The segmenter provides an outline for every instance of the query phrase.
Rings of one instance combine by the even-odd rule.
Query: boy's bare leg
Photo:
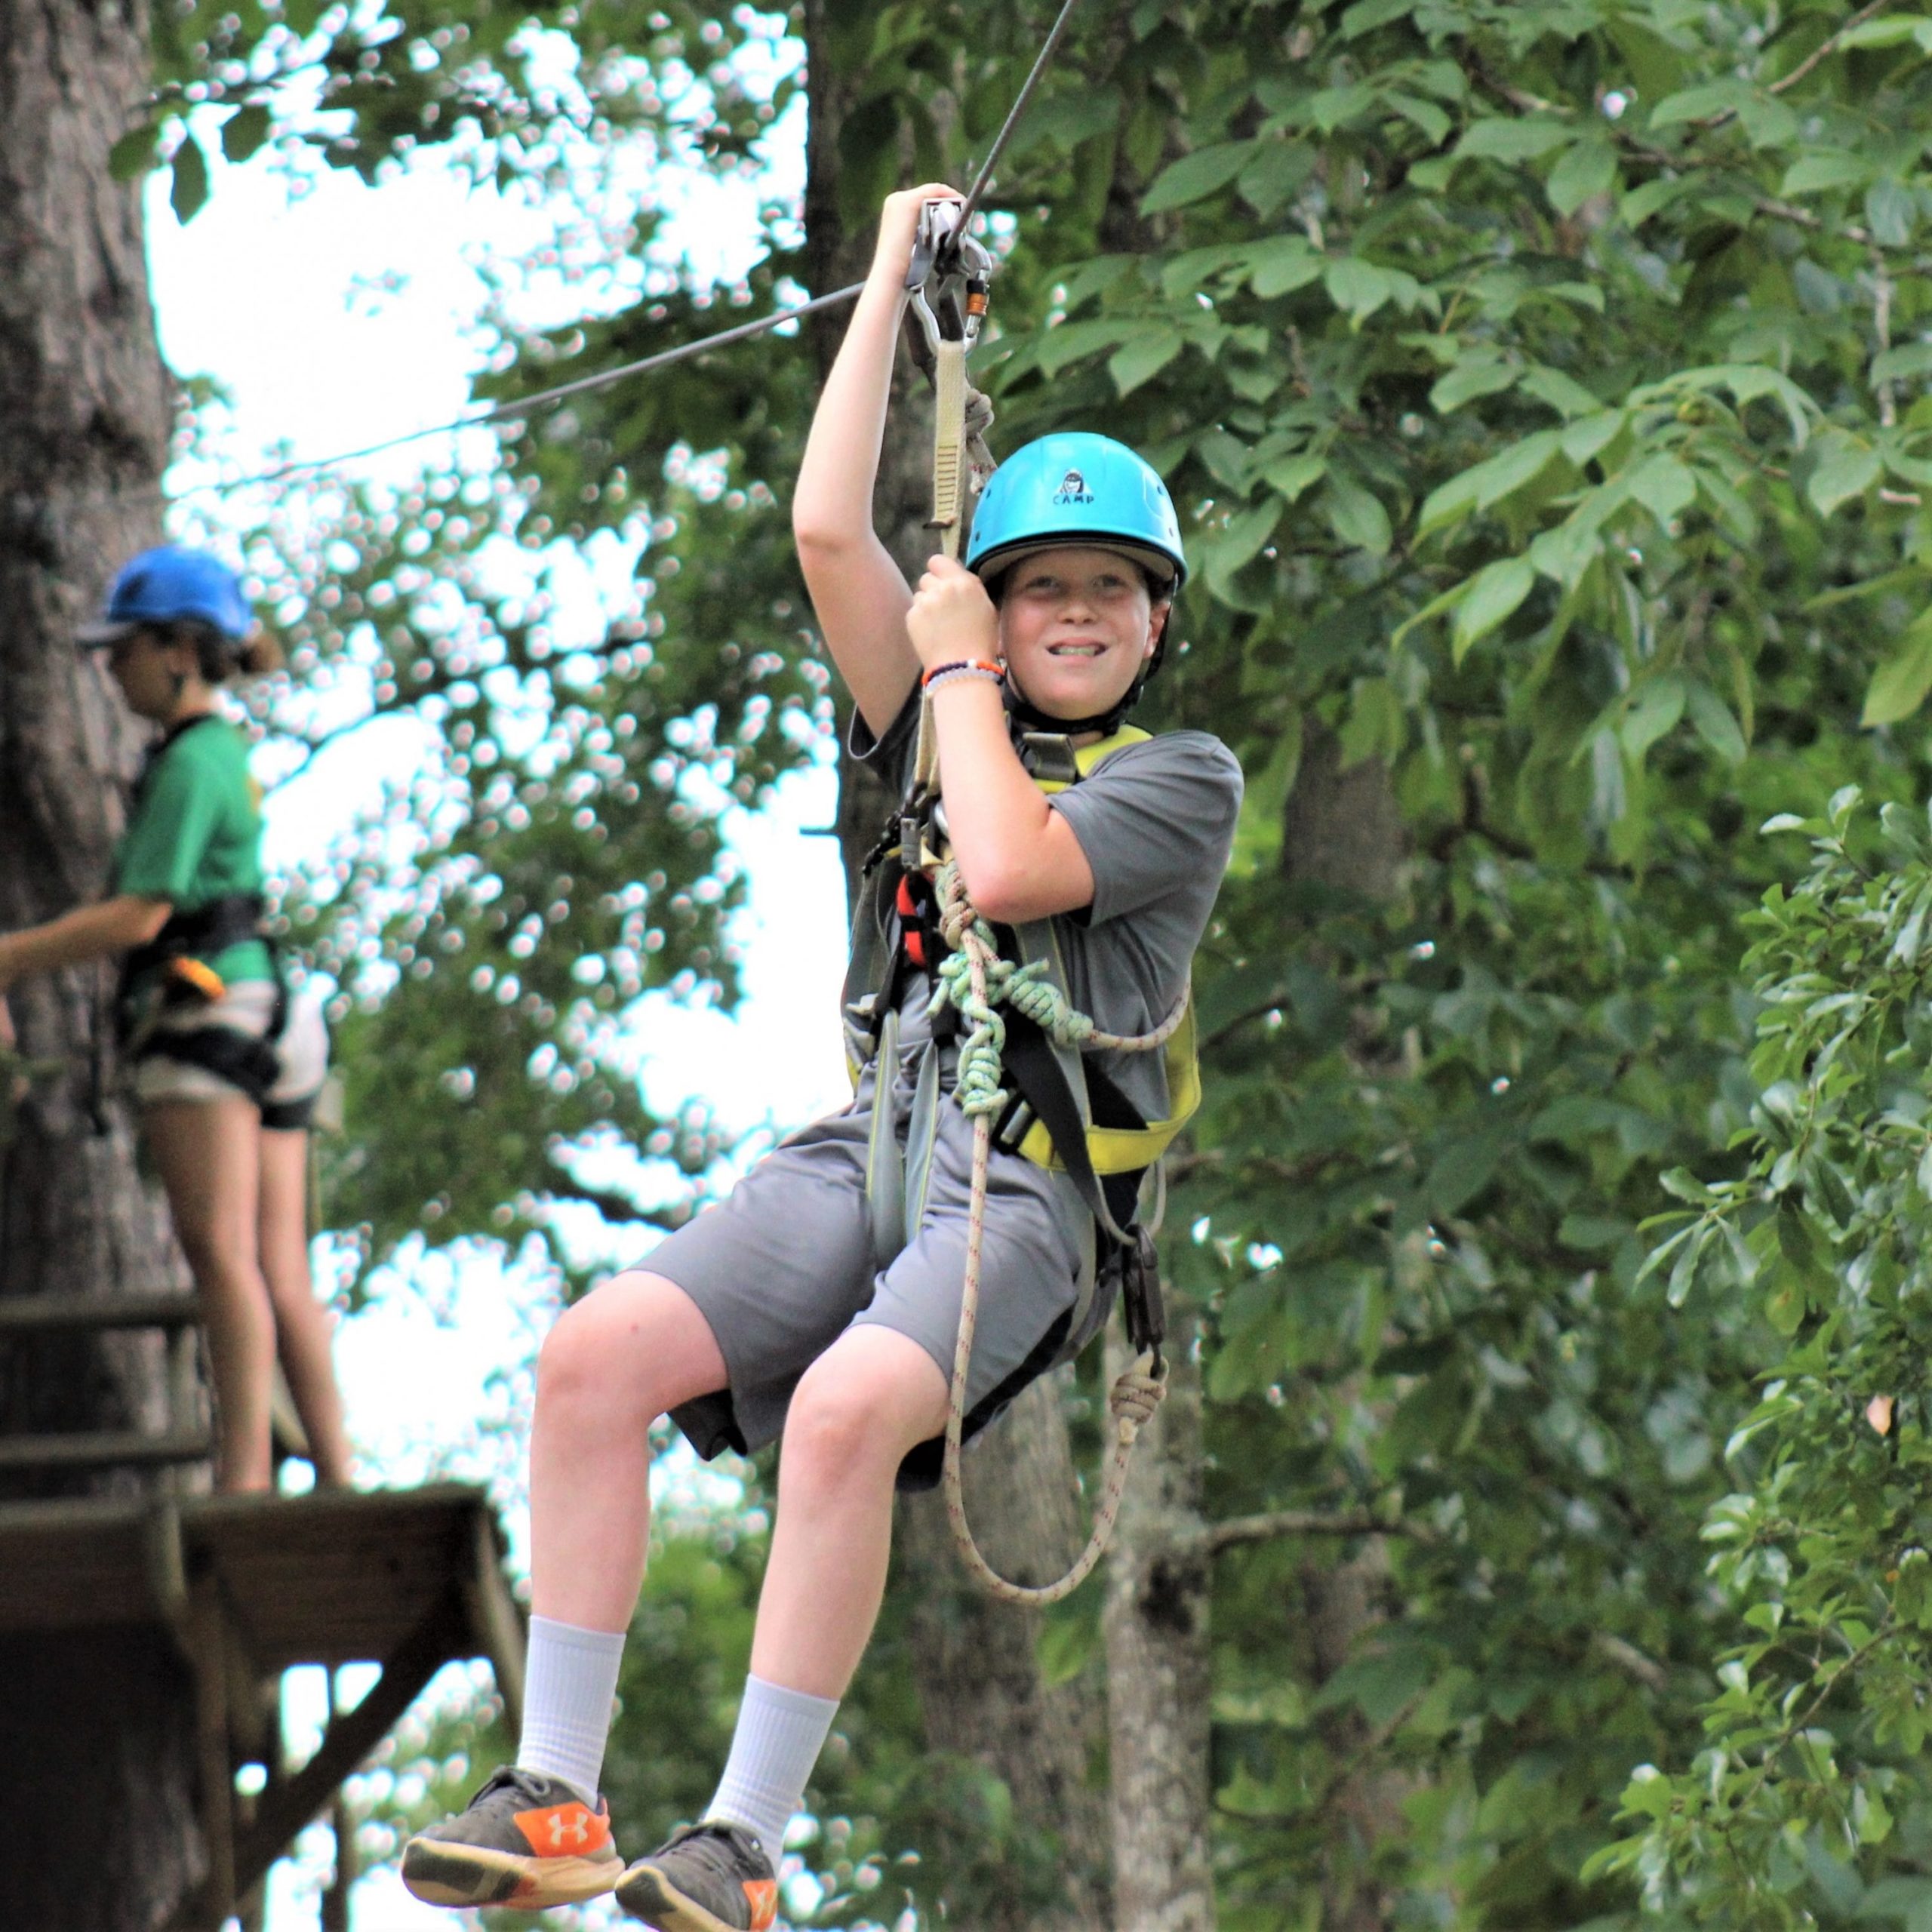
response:
[[[563,1313],[540,1350],[530,1456],[532,1608],[537,1616],[586,1629],[622,1633],[628,1626],[644,1574],[649,1526],[650,1427],[670,1408],[727,1386],[726,1367],[709,1325],[689,1296],[666,1278],[640,1270],[617,1275]]]
[[[906,1452],[944,1429],[948,1383],[930,1354],[910,1338],[875,1324],[848,1329],[802,1377],[791,1404],[781,1450],[778,1506],[755,1631],[751,1669],[755,1677],[823,1699],[842,1697],[871,1634],[884,1592],[889,1557],[895,1475]]]

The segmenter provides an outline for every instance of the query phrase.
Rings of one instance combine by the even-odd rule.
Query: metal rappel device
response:
[[[922,208],[906,285],[911,297],[906,327],[914,358],[934,385],[935,405],[933,512],[928,527],[939,531],[943,552],[955,559],[959,557],[970,502],[995,467],[983,437],[992,420],[989,404],[967,384],[965,361],[987,312],[995,259],[984,245],[960,226],[961,204],[933,201]]]

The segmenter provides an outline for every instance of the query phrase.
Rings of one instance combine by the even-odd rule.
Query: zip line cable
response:
[[[964,233],[992,178],[995,166],[1063,40],[1079,0],[1066,1],[1026,78],[1012,105],[970,188],[961,208],[956,232]]]
[[[497,406],[479,414],[404,432],[363,447],[318,458],[291,461],[244,477],[189,485],[170,496],[158,491],[151,494],[162,501],[177,501],[204,494],[227,494],[252,488],[270,487],[306,474],[329,470],[432,437],[523,418],[554,403],[638,376],[654,373],[708,351],[753,337],[776,327],[855,300],[866,286],[863,281],[691,342]],[[956,232],[964,233],[992,180],[994,168],[1063,40],[1079,0],[1066,0],[975,177],[962,205]]]
[[[223,494],[273,485],[304,472],[331,469],[437,435],[521,418],[554,402],[674,365],[714,348],[751,337],[783,324],[855,299],[866,285],[862,282],[703,338],[502,405],[480,414],[408,432],[361,448],[321,458],[294,461],[245,478],[189,485],[168,501],[211,491]]]

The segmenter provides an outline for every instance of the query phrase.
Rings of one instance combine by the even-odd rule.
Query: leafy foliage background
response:
[[[1201,1316],[1213,1514],[1364,1510],[1383,1524],[1373,1612],[1339,1668],[1318,1657],[1304,1610],[1334,1539],[1231,1538],[1215,1570],[1216,1863],[1228,1927],[1932,1924],[1932,1794],[1924,1776],[1918,1231],[1924,1217],[1922,702],[1932,684],[1925,269],[1932,19],[1903,7],[1555,0],[1146,1],[1091,11],[1012,150],[996,198],[1014,220],[983,368],[1004,447],[1060,424],[1102,423],[1152,454],[1182,503],[1198,576],[1147,722],[1217,731],[1250,774],[1236,866],[1198,969],[1210,1099],[1176,1180],[1171,1270]],[[552,1198],[586,1198],[618,1223],[688,1212],[718,1145],[705,1118],[654,1119],[621,1070],[623,1015],[647,989],[733,986],[715,811],[812,752],[831,699],[789,558],[783,509],[812,394],[803,353],[777,341],[586,398],[504,439],[499,472],[262,532],[260,567],[285,590],[302,678],[359,677],[374,712],[415,711],[445,755],[291,914],[360,998],[342,1033],[353,1124],[329,1177],[331,1214],[379,1257],[404,1238],[545,1236]],[[744,95],[733,54],[777,19],[709,7],[272,8],[167,11],[156,100],[124,148],[131,168],[168,151],[178,210],[198,202],[195,100],[229,103],[226,149],[279,140],[371,174],[438,142],[534,192],[582,155],[633,140],[743,168],[786,100]],[[845,222],[982,149],[1048,20],[1038,6],[859,5],[815,10],[803,88],[839,85]],[[1034,1826],[924,1753],[889,1625],[814,1801],[860,1824],[834,1847],[828,1916],[969,1906]],[[702,1801],[683,1767],[720,1740],[756,1572],[755,1535],[724,1559],[668,1546],[641,1625],[612,1781],[641,1834]],[[485,547],[598,540],[636,548],[639,596],[597,650],[560,654],[536,601],[490,595]],[[637,300],[517,349],[484,392],[508,398],[704,330],[718,310],[651,266]],[[635,1197],[583,1187],[577,1149],[612,1135],[684,1176]],[[777,208],[747,302],[776,303],[801,265],[795,210]],[[1297,817],[1312,778],[1353,773],[1377,808],[1339,831]],[[539,34],[580,50],[569,90],[531,84]],[[1096,1669],[1090,1630],[1053,1629],[1060,1667]],[[1810,876],[1792,838],[1758,828],[1787,814],[1819,841]],[[1896,808],[1881,844],[1841,788]]]

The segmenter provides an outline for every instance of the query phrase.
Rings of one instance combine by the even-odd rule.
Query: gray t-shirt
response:
[[[1188,983],[1192,957],[1208,924],[1229,854],[1242,795],[1242,771],[1232,752],[1211,734],[1189,730],[1160,734],[1112,754],[1096,773],[1049,798],[1074,833],[1094,875],[1095,895],[1091,906],[1053,920],[1072,1001],[1106,1032],[1134,1035],[1150,1032],[1165,1018]],[[851,749],[897,797],[903,789],[915,746],[920,700],[916,688],[882,738],[875,739],[861,716],[854,718]],[[1100,1055],[1100,1066],[1147,1120],[1165,1116],[1168,1095],[1161,1054]],[[922,1013],[930,983],[918,974],[901,1008],[904,1041],[928,1037]]]

